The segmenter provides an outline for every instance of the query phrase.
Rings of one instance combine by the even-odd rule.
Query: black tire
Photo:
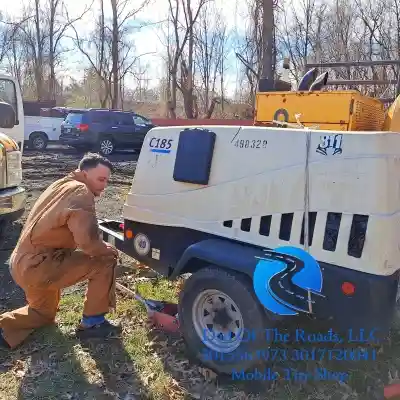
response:
[[[101,138],[100,139],[97,146],[97,151],[104,156],[108,156],[115,152],[115,144],[112,138],[107,136]]]
[[[267,321],[265,312],[255,296],[251,283],[247,277],[234,271],[222,269],[216,266],[209,266],[193,274],[186,282],[180,295],[179,308],[179,317],[182,333],[189,355],[197,359],[205,366],[220,374],[231,374],[249,370],[262,362],[260,354],[268,346],[265,337],[265,331],[267,324],[270,329],[274,323]],[[230,297],[239,309],[244,327],[240,328],[245,337],[237,348],[227,353],[216,350],[212,351],[209,347],[210,342],[205,338],[205,332],[201,338],[196,330],[194,319],[195,319],[196,297],[208,290],[217,290]]]
[[[41,151],[45,150],[47,148],[48,140],[47,136],[43,133],[39,132],[37,133],[32,133],[30,136],[30,148],[34,150]]]

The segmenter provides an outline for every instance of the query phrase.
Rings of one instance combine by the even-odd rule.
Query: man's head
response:
[[[96,196],[100,196],[100,195],[106,187],[108,183],[110,176],[114,169],[112,163],[107,159],[96,153],[89,153],[84,156],[80,162],[78,167],[80,171],[82,171],[86,179],[88,185],[92,191]]]

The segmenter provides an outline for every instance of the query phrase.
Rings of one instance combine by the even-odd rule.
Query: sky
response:
[[[163,73],[162,57],[159,55],[165,51],[165,46],[160,39],[163,35],[159,25],[151,25],[132,35],[136,49],[136,54],[155,53],[143,56],[140,60],[141,65],[148,65],[147,76],[149,87],[156,87]],[[227,25],[227,30],[236,33],[244,30],[247,13],[247,4],[245,0],[214,0],[216,7],[220,9]],[[149,0],[150,4],[137,16],[142,20],[155,23],[167,19],[169,5],[168,0]],[[70,53],[64,65],[68,70],[64,75],[67,84],[69,77],[80,79],[83,73],[83,68],[88,65],[86,58],[78,53],[74,54]],[[232,96],[236,88],[238,61],[234,55],[233,47],[228,62],[229,69],[224,77],[228,94]],[[99,0],[64,0],[71,17],[81,14],[86,7],[93,1],[96,7]],[[0,10],[5,10],[8,15],[21,16],[22,4],[29,4],[29,0],[18,1],[0,0]],[[87,36],[93,27],[93,21],[95,14],[92,12],[85,15],[83,19],[74,25],[81,36]],[[127,9],[136,9],[141,5],[143,0],[130,0]],[[109,0],[104,0],[106,18],[111,15],[111,4]],[[125,83],[130,86],[135,85],[134,81]],[[196,5],[196,0],[192,2]]]

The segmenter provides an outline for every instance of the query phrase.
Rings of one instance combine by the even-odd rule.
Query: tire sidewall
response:
[[[224,270],[217,267],[203,269],[194,274],[186,281],[185,286],[180,296],[179,307],[179,315],[182,333],[190,355],[194,357],[209,368],[219,373],[230,374],[236,371],[246,370],[260,363],[260,356],[256,353],[266,349],[268,345],[265,339],[266,315],[252,292],[252,286],[242,276],[230,271]],[[199,293],[208,289],[216,289],[227,295],[236,303],[242,315],[244,326],[244,337],[242,342],[236,350],[228,354],[218,353],[207,347],[196,331],[192,319],[192,306]],[[211,360],[206,354],[212,354]]]
[[[44,150],[47,146],[47,138],[43,135],[45,134],[38,133],[33,135],[32,134],[31,141],[31,148],[38,151]],[[43,147],[39,148],[35,147],[34,144],[35,139],[37,138],[40,137],[43,141]]]

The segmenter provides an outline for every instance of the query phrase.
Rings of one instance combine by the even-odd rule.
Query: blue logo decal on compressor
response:
[[[288,246],[278,248],[270,251],[264,250],[265,254],[264,257],[258,257],[259,260],[254,271],[253,280],[254,289],[256,294],[263,306],[275,314],[284,315],[298,315],[299,312],[309,313],[309,304],[308,291],[310,291],[311,303],[314,303],[316,296],[321,297],[325,297],[321,294],[323,281],[321,269],[317,261],[308,253],[300,248]]]

